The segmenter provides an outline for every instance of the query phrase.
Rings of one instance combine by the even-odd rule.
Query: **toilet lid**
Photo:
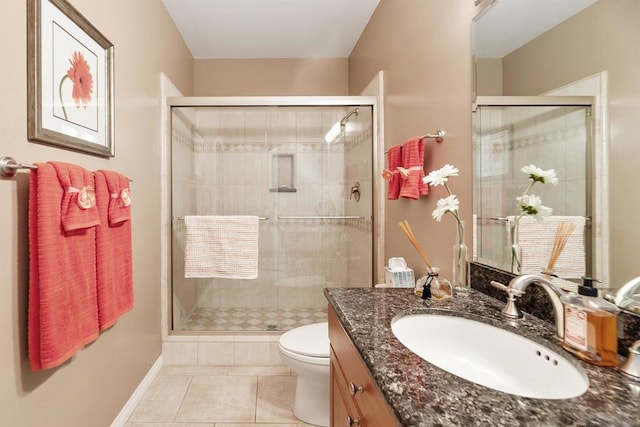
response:
[[[279,342],[280,346],[289,351],[295,353],[313,357],[329,357],[329,352],[330,344],[328,336],[328,322],[322,322],[299,327],[291,330],[281,335]]]

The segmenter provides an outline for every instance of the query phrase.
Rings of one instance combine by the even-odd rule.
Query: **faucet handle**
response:
[[[525,294],[525,292],[507,286],[499,282],[495,281],[491,281],[490,284],[497,289],[501,290],[505,292],[509,295],[513,295],[514,297],[521,296]]]
[[[640,381],[640,340],[636,340],[629,349],[629,354],[626,360],[619,368],[620,371],[627,376]]]
[[[508,287],[505,285],[499,282],[491,280],[490,284],[497,289],[507,292],[508,291]]]
[[[506,306],[502,310],[503,315],[509,318],[514,319],[522,318],[523,316],[521,312],[518,308],[516,304],[516,297],[524,295],[524,292],[496,281],[491,281],[490,284],[494,287],[507,293],[507,302]]]

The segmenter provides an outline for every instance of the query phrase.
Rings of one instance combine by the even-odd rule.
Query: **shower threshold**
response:
[[[280,332],[285,331],[308,324],[327,321],[327,313],[326,308],[285,308],[281,309],[269,308],[196,308],[189,318],[184,321],[182,331],[207,332]]]

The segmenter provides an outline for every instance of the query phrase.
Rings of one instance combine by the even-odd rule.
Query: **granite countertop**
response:
[[[503,303],[472,289],[468,296],[458,296],[442,301],[423,300],[414,294],[412,289],[358,288],[326,288],[325,295],[356,347],[384,397],[403,426],[472,425],[514,426],[522,425],[531,426],[640,426],[640,383],[635,383],[618,373],[616,369],[596,367],[580,361],[562,348],[554,339],[554,326],[527,314],[522,320],[510,321],[503,318],[500,313]],[[589,378],[590,388],[582,395],[573,399],[559,400],[525,398],[497,391],[468,381],[447,372],[425,361],[402,345],[394,336],[390,327],[392,319],[398,315],[424,313],[448,314],[454,312],[458,316],[479,320],[513,331],[542,344],[582,366]],[[504,357],[509,358],[509,349],[504,348]],[[427,340],[429,331],[424,331]]]

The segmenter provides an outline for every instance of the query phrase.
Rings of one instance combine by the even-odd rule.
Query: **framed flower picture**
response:
[[[66,0],[28,0],[28,51],[27,55],[28,79],[28,140],[105,157],[114,157],[114,116],[113,45]]]

